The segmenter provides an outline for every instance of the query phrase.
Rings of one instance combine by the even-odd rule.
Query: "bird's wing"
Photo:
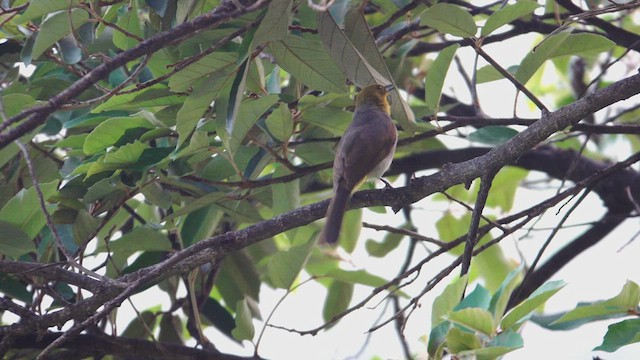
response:
[[[342,170],[342,176],[335,176],[339,174],[334,174],[334,181],[342,181],[350,189],[356,188],[375,167],[392,151],[396,141],[395,133],[389,133],[387,126],[380,126],[371,120],[368,123],[362,126],[355,126],[349,129],[351,133],[347,136],[343,137],[344,141],[340,144],[342,157],[335,158]]]

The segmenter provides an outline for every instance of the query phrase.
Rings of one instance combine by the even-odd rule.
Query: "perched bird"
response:
[[[320,243],[335,244],[338,239],[344,215],[353,192],[363,183],[366,178],[380,178],[389,167],[393,158],[397,141],[397,130],[390,117],[390,105],[387,99],[388,92],[393,89],[393,85],[368,85],[356,96],[353,120],[342,137],[337,147],[333,168],[333,190],[334,194],[327,211],[325,225],[320,235]]]

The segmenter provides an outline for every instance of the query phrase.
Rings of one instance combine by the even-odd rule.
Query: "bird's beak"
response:
[[[385,86],[385,90],[388,92],[392,91],[395,87],[393,84],[390,84]]]

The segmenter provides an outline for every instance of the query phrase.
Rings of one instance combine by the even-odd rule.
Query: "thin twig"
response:
[[[390,226],[384,225],[377,225],[364,222],[363,221],[362,226],[364,227],[373,229],[377,231],[386,231],[392,233],[408,236],[417,240],[432,243],[440,247],[447,246],[447,242],[442,241],[429,237],[420,234],[414,231],[407,229],[398,228]]]
[[[111,285],[122,287],[124,284],[96,273],[88,269],[77,263],[72,255],[64,245],[56,227],[47,208],[46,201],[38,180],[26,146],[16,139],[15,143],[21,151],[33,183],[39,202],[40,207],[45,217],[45,221],[51,232],[55,241],[57,247],[65,257],[69,265],[84,273],[104,282]]]
[[[472,216],[471,222],[462,259],[461,273],[460,274],[461,277],[467,274],[471,263],[471,258],[473,254],[473,250],[477,242],[477,237],[479,225],[483,210],[486,204],[491,185],[496,173],[494,170],[490,170],[481,177],[481,182]]]

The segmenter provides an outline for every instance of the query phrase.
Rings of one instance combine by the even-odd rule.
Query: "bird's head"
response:
[[[377,106],[388,114],[390,114],[390,106],[389,102],[387,98],[389,91],[393,90],[393,85],[384,85],[372,84],[374,85],[369,85],[362,89],[358,95],[357,95],[355,104],[356,108],[360,106],[367,105],[372,106]]]

